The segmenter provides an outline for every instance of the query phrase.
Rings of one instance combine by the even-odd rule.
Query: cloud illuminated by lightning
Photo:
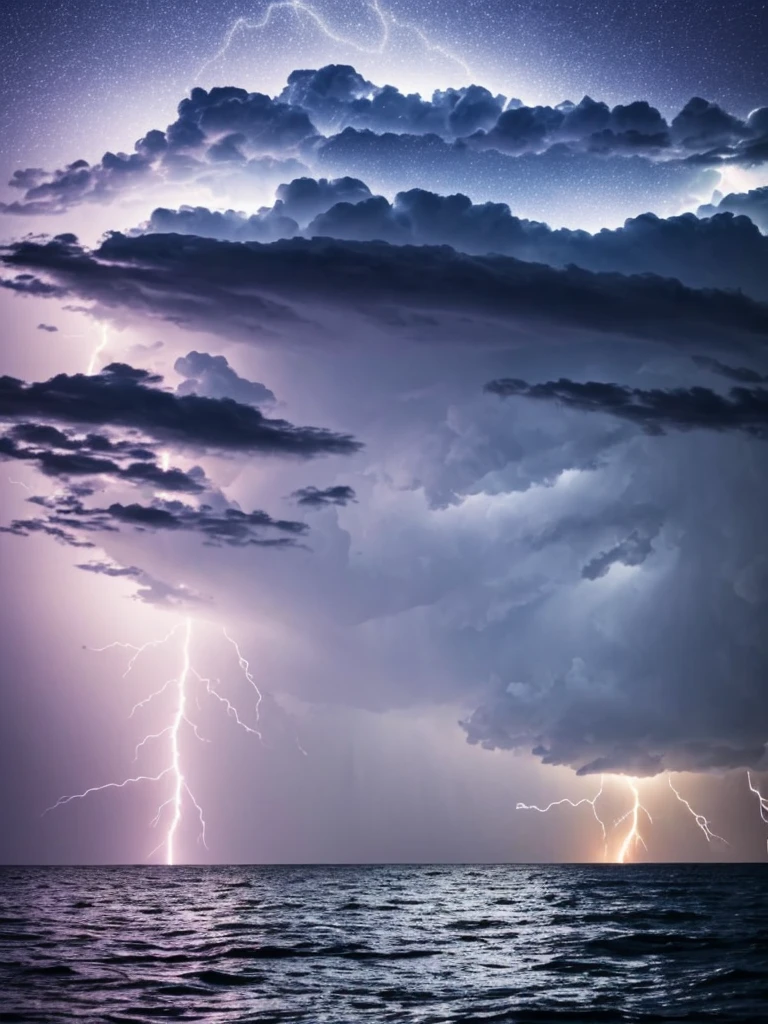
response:
[[[620,844],[614,858],[616,863],[626,863],[636,845],[641,845],[647,852],[647,847],[640,830],[640,818],[642,814],[653,824],[651,814],[641,801],[639,783],[637,779],[621,776],[615,776],[617,781],[627,786],[631,797],[631,807],[612,823],[612,829],[617,828],[625,822],[629,821],[629,827]],[[601,776],[599,792],[592,798],[586,798],[576,801],[566,798],[554,801],[544,807],[517,802],[516,810],[530,810],[546,813],[558,806],[565,804],[575,808],[588,804],[592,807],[593,815],[601,826],[606,860],[608,852],[608,831],[604,822],[598,813],[596,804],[604,792],[604,777]],[[668,775],[668,783],[677,800],[684,806],[708,841],[715,839],[728,845],[727,840],[713,831],[708,820],[694,809],[678,790]],[[761,815],[768,824],[768,800],[760,796],[761,804]],[[752,785],[750,779],[750,788],[759,796],[758,792]]]
[[[185,769],[184,734],[188,733],[198,740],[205,740],[189,712],[192,683],[204,684],[206,694],[215,697],[239,727],[261,739],[261,732],[242,718],[236,706],[215,688],[212,681],[200,675],[192,664],[193,620],[188,617],[171,629],[164,637],[138,645],[117,641],[93,650],[102,651],[118,648],[132,652],[122,678],[129,674],[142,654],[169,642],[181,633],[179,674],[136,703],[129,714],[130,718],[171,688],[174,694],[173,709],[170,722],[162,729],[147,734],[135,745],[134,760],[138,759],[145,747],[165,738],[167,742],[167,763],[158,774],[138,774],[119,781],[90,787],[82,792],[60,797],[45,813],[104,790],[122,789],[132,784],[170,780],[170,794],[159,806],[150,825],[157,826],[163,818],[163,812],[171,808],[163,840],[150,852],[149,857],[163,849],[167,865],[177,863],[178,836],[187,803],[193,808],[199,821],[199,841],[206,847],[206,824],[203,810],[190,787]],[[248,683],[256,693],[256,723],[262,696],[251,672],[249,663],[242,653],[238,643],[224,630],[225,637],[235,650],[239,667]]]
[[[274,0],[268,4],[260,18],[237,17],[229,27],[218,51],[201,65],[194,77],[197,81],[206,70],[225,56],[237,35],[244,31],[262,31],[267,28],[276,12],[286,10],[311,21],[323,35],[333,42],[367,55],[381,55],[389,48],[392,28],[412,34],[426,51],[440,56],[456,65],[470,81],[474,75],[464,59],[440,44],[434,43],[421,28],[397,18],[389,11],[382,9],[379,0],[370,0],[364,4],[375,16],[380,28],[380,37],[374,45],[365,45],[336,32],[315,6],[303,0]]]

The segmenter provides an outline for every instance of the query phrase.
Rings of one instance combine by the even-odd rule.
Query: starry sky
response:
[[[765,3],[617,2],[394,3],[8,0],[0,14],[2,155],[0,199],[0,456],[3,688],[7,711],[0,726],[0,860],[16,862],[353,861],[753,860],[765,855],[768,717],[768,560],[763,511],[768,493],[768,15]],[[637,799],[644,844],[626,832]]]

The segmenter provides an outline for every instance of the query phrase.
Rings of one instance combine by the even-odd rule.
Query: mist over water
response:
[[[189,867],[5,868],[0,870],[0,1022],[114,1021],[125,1024],[166,1019],[210,1022],[420,1022],[542,1022],[759,1021],[768,1005],[768,865],[516,866]]]

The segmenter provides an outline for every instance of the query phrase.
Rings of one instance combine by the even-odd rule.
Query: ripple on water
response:
[[[440,1024],[602,1022],[756,1022],[768,1019],[768,870],[762,866],[555,867],[171,868],[0,869],[0,1022],[57,1024],[73,1020],[145,1024],[163,1019],[221,1024],[385,1024]]]

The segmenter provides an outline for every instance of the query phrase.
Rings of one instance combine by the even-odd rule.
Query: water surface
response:
[[[223,1022],[308,1022],[324,1024],[355,1022],[511,1022],[768,1021],[768,865],[661,866],[488,866],[0,868],[0,1021],[56,1023],[62,1021],[156,1022],[160,1020]]]

